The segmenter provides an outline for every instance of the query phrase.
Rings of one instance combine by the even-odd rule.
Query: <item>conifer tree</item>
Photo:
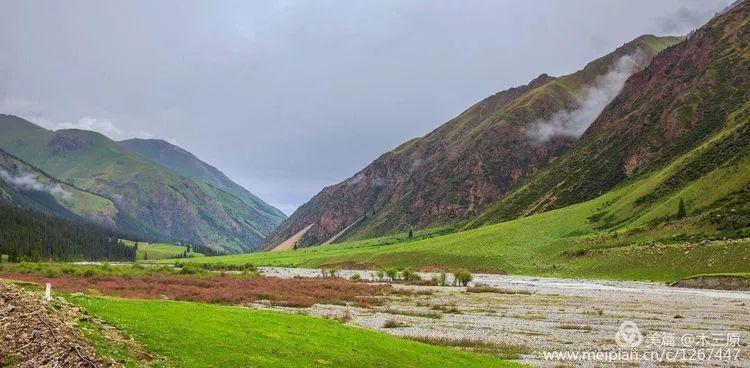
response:
[[[686,217],[687,213],[686,212],[686,207],[683,199],[681,198],[680,198],[678,207],[677,218],[681,218],[679,219]]]

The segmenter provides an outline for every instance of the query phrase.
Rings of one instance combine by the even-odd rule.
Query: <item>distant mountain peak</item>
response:
[[[184,174],[179,171],[180,167],[168,167],[149,155],[143,155],[111,140],[103,135],[92,131],[73,129],[50,131],[16,116],[2,115],[0,119],[0,147],[14,156],[36,167],[72,188],[83,190],[68,190],[72,195],[71,201],[53,203],[58,200],[38,191],[34,197],[15,195],[16,201],[34,209],[49,209],[62,214],[71,212],[88,220],[113,227],[123,232],[166,241],[180,240],[233,252],[255,250],[271,230],[284,218],[283,214],[232,182],[219,171],[199,160],[186,151],[166,142],[154,140],[137,141],[165,153],[164,157],[179,157],[202,173],[208,172],[213,175],[204,180],[197,176]],[[0,201],[7,197],[0,195]]]
[[[233,181],[217,168],[201,160],[190,152],[176,145],[161,139],[151,139],[135,138],[117,142],[123,147],[144,156],[169,169],[191,178],[208,184],[235,196],[240,200],[257,211],[263,216],[268,217],[269,223],[263,228],[269,231],[287,217],[279,210],[269,205],[240,185]]]

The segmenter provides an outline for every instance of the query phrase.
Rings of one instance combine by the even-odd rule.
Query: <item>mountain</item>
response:
[[[117,211],[136,221],[136,225],[143,229],[142,233],[153,233],[163,240],[180,240],[233,252],[253,250],[259,246],[268,232],[255,217],[257,212],[239,198],[216,187],[200,184],[192,179],[170,170],[146,157],[130,151],[99,133],[80,130],[67,130],[51,131],[14,116],[0,114],[0,148],[69,185],[97,195],[113,203]],[[110,216],[109,221],[118,222]]]
[[[110,200],[89,192],[84,191],[54,178],[39,169],[0,149],[0,202],[15,208],[22,208],[78,222],[94,222],[128,231],[136,230],[127,227],[127,221],[122,221],[121,216],[116,206]]]
[[[162,140],[156,139],[128,139],[117,143],[129,150],[145,156],[163,166],[194,180],[210,193],[222,193],[221,197],[217,196],[213,199],[220,202],[225,193],[235,196],[253,210],[251,217],[259,228],[268,233],[277,227],[286,217],[281,211],[269,205],[243,187],[237,184],[216,168],[202,161],[186,150]],[[218,191],[212,190],[208,187],[218,188]]]
[[[429,271],[465,268],[472,271],[562,277],[657,281],[671,282],[700,275],[721,284],[727,274],[747,274],[750,261],[750,0],[743,0],[720,13],[685,40],[658,53],[647,67],[629,77],[616,95],[575,143],[474,219],[448,234],[439,233],[443,229],[432,229],[309,249],[297,249],[292,256],[286,252],[266,252],[243,255],[241,261],[257,264],[291,263],[299,267],[345,267],[353,269],[410,268]],[[533,125],[527,132],[539,135],[544,131],[560,134],[576,114],[568,113],[549,120],[553,127]]]
[[[310,227],[301,240],[300,245],[320,244],[337,235],[336,240],[364,238],[415,228],[451,224],[477,215],[568,149],[585,127],[565,126],[564,135],[552,135],[542,122],[555,120],[562,112],[573,111],[579,119],[589,118],[589,124],[607,101],[593,98],[602,95],[614,95],[629,74],[645,66],[655,54],[676,43],[683,38],[644,35],[622,46],[613,52],[590,63],[578,72],[557,78],[542,74],[526,85],[505,90],[485,99],[425,136],[411,140],[383,155],[352,177],[338,184],[326,188],[301,207],[268,237],[267,246],[272,247],[304,229]]]
[[[119,211],[113,203],[107,199],[61,182],[35,167],[0,149],[0,230],[0,254],[7,254],[10,260],[16,262],[22,259],[34,261],[45,260],[132,260],[136,256],[132,248],[119,243],[120,238],[144,233],[137,223]]]
[[[652,223],[669,219],[679,207],[684,207],[688,215],[703,214],[703,222],[720,227],[728,226],[740,229],[749,225],[750,210],[747,206],[750,189],[750,55],[750,0],[737,3],[694,32],[686,41],[668,49],[656,56],[648,67],[629,78],[618,96],[607,106],[575,145],[524,185],[492,206],[467,227],[475,227],[541,212],[594,198],[615,188],[634,182],[632,192],[605,206],[594,220],[604,227],[625,222],[636,224]]]

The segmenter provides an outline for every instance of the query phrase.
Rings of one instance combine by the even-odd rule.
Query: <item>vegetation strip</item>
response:
[[[177,366],[194,368],[213,367],[308,367],[312,366],[373,367],[518,367],[522,365],[491,357],[456,351],[389,336],[384,334],[342,325],[337,321],[278,312],[186,302],[153,300],[132,300],[102,297],[70,296],[71,300],[91,313],[112,323],[133,336],[155,354],[166,356]]]
[[[247,304],[267,300],[273,305],[295,307],[309,307],[316,303],[337,304],[355,303],[362,306],[377,304],[378,299],[372,297],[386,294],[390,289],[389,285],[357,283],[337,278],[302,278],[284,279],[264,277],[252,277],[209,275],[194,276],[190,275],[158,274],[147,276],[75,276],[63,275],[48,277],[38,274],[4,273],[0,272],[0,277],[40,283],[52,283],[55,289],[68,292],[94,292],[100,294],[131,298],[154,299],[166,299],[226,304]]]

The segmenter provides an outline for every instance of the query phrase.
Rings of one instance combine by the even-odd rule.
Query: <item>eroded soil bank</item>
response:
[[[678,287],[708,289],[729,290],[750,291],[750,277],[746,276],[724,275],[710,275],[706,276],[699,276],[680,280],[673,284]]]
[[[32,294],[24,291],[13,285],[0,281],[0,366],[29,367],[121,367],[110,359],[99,356],[72,324],[64,308],[55,308],[53,302],[45,302],[38,293]]]

